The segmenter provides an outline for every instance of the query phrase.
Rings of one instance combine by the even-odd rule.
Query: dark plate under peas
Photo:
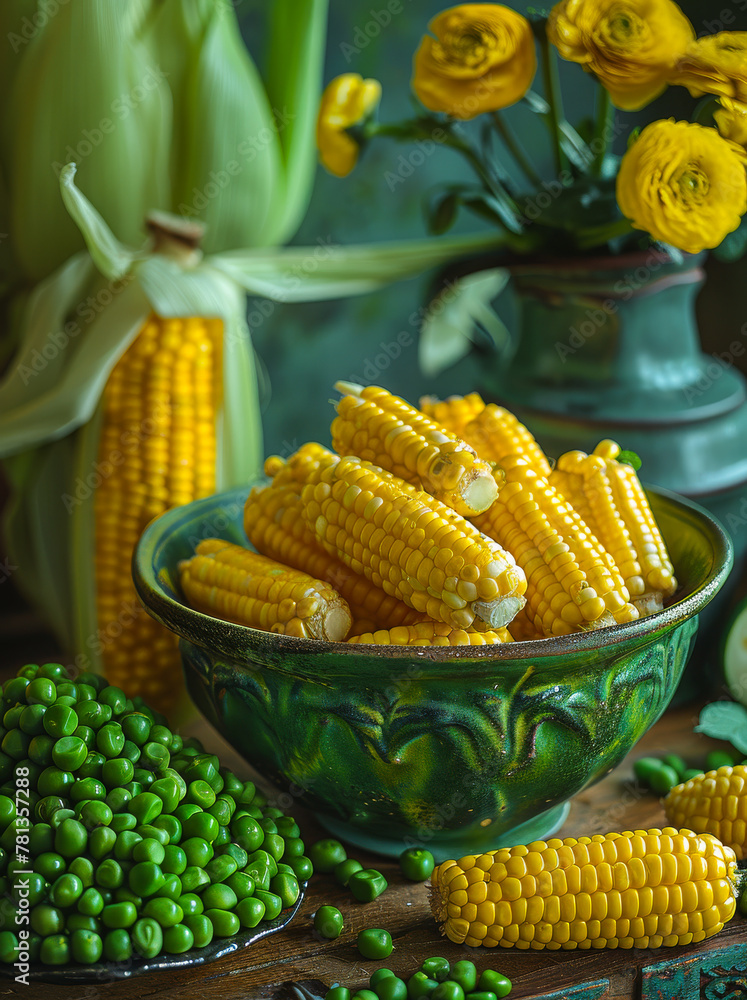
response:
[[[31,981],[62,983],[104,983],[122,980],[152,972],[204,965],[250,946],[270,935],[279,932],[288,925],[302,904],[307,883],[302,883],[301,893],[293,907],[284,911],[275,920],[262,922],[261,926],[243,931],[230,938],[214,938],[211,943],[201,948],[195,948],[181,954],[162,954],[152,959],[133,956],[123,963],[107,962],[97,962],[89,965],[73,964],[59,967],[34,965],[27,978]],[[7,978],[13,978],[18,972],[13,966],[0,966],[0,974]]]

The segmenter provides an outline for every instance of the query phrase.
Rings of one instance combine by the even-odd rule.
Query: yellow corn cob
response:
[[[433,396],[420,397],[419,410],[437,424],[452,434],[461,437],[463,429],[480,413],[485,406],[484,402],[477,392],[473,392],[463,397],[452,396],[443,401]]]
[[[516,616],[507,627],[514,641],[531,641],[545,638],[544,634],[538,630],[534,623],[533,619],[528,610],[528,603]]]
[[[664,828],[578,838],[553,839],[442,863],[432,873],[431,908],[446,937],[461,945],[527,949],[653,948],[696,943],[719,932],[735,913],[737,876],[735,853],[709,834],[697,835],[688,830]]]
[[[289,458],[284,459],[279,456],[270,456],[265,460],[264,467],[265,474],[273,479],[273,486],[282,486],[292,484],[303,484],[307,479],[310,471],[317,468],[321,464],[328,464],[336,459],[330,450],[315,442],[307,442],[300,447]]]
[[[501,463],[507,479],[491,510],[472,519],[476,526],[511,552],[527,577],[527,612],[536,628],[546,636],[565,634],[580,629],[591,629],[636,619],[639,612],[629,603],[629,596],[618,571],[597,540],[570,506],[544,478],[537,475],[521,457],[509,456]]]
[[[512,556],[458,515],[427,494],[416,491],[368,463],[349,456],[313,474],[301,492],[306,520],[325,549],[376,585],[424,615],[457,628],[480,628],[483,624],[493,629],[505,626],[524,604],[523,594],[526,583]]]
[[[606,472],[616,509],[627,529],[640,564],[647,592],[644,596],[651,595],[651,599],[644,603],[643,598],[639,599],[644,613],[652,613],[663,606],[663,599],[672,595],[678,586],[666,546],[662,537],[635,469],[629,464],[616,461],[621,449],[615,441],[603,440],[594,449],[593,456],[603,459],[606,464]]]
[[[560,457],[550,480],[586,521],[614,559],[624,579],[632,600],[643,616],[662,610],[664,599],[676,590],[676,582],[666,547],[633,467],[613,460],[620,448],[613,442],[603,441],[591,455],[579,451],[572,451]]]
[[[335,386],[343,395],[337,405],[337,416],[331,425],[333,447],[341,456],[352,455],[388,470],[408,482],[425,490],[460,514],[466,516],[486,510],[497,496],[498,486],[492,467],[478,458],[472,447],[446,431],[403,400],[376,386],[363,387],[339,381]]]
[[[244,513],[244,526],[249,542],[263,555],[329,583],[337,590],[348,604],[354,619],[361,619],[376,623],[377,628],[411,624],[423,617],[407,605],[386,593],[322,548],[305,520],[300,495],[303,478],[295,479],[293,474],[306,475],[312,467],[318,467],[311,452],[307,451],[297,459],[295,455],[282,467],[269,458],[265,468],[276,468],[277,472],[272,485],[252,490],[246,502]],[[319,446],[320,452],[316,457],[326,462],[324,453],[334,462],[337,458]]]
[[[137,600],[129,569],[133,549],[146,523],[169,508],[215,492],[216,484],[216,413],[220,402],[222,321],[196,318],[165,319],[152,315],[111,373],[104,392],[98,460],[99,468],[110,470],[95,493],[95,565],[97,611],[104,669],[108,680],[131,696],[138,694],[160,709],[168,709],[183,687],[176,637],[146,614]]]
[[[673,788],[662,802],[668,820],[676,825],[684,825],[698,833],[710,833],[733,850],[739,861],[747,855],[747,767],[743,765],[722,767],[697,776]]]
[[[476,451],[479,456],[489,462],[500,464],[505,457],[511,455],[520,455],[538,475],[549,477],[551,470],[550,463],[530,431],[509,411],[494,404],[489,404],[463,429],[462,436]]]
[[[354,619],[350,629],[347,641],[349,642],[355,637],[368,633],[377,631],[379,627],[377,623],[369,619]]]
[[[411,646],[451,646],[495,644],[514,641],[505,627],[494,631],[480,631],[456,629],[442,622],[422,622],[411,626],[401,626],[386,630],[370,630],[363,633],[358,633],[347,639],[348,643]]]
[[[267,631],[286,635],[340,641],[347,636],[352,620],[348,606],[336,591],[325,582],[246,549],[218,539],[206,539],[199,543],[192,558],[182,561],[179,566],[181,588],[191,606],[209,615]]]

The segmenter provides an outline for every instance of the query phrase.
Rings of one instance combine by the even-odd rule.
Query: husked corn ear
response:
[[[530,641],[545,638],[544,634],[537,628],[531,615],[528,610],[528,603],[516,616],[507,627],[514,641]]]
[[[463,429],[480,413],[486,405],[478,393],[474,392],[464,396],[452,396],[443,401],[433,396],[420,397],[419,406],[420,411],[440,426],[456,436],[461,437]]]
[[[335,386],[343,395],[337,405],[337,416],[331,425],[333,447],[338,454],[355,456],[387,470],[404,480],[426,491],[459,513],[466,516],[486,510],[497,496],[498,487],[492,466],[479,458],[471,446],[439,426],[403,400],[376,386],[362,387],[351,383],[339,382]]]
[[[613,442],[602,442],[591,456],[579,451],[569,452],[560,457],[550,480],[585,520],[611,555],[619,569],[635,605],[641,614],[646,615],[662,610],[664,598],[672,593],[676,584],[665,546],[635,471],[631,466],[618,463],[611,456],[619,453],[619,447]]]
[[[431,874],[431,909],[444,934],[456,944],[527,949],[653,948],[696,943],[719,932],[735,913],[737,876],[735,853],[709,834],[697,835],[691,831],[666,828],[576,838],[553,839],[442,863]]]
[[[348,605],[329,584],[244,548],[218,539],[206,539],[199,543],[193,557],[179,563],[180,583],[185,596],[192,607],[215,617],[279,634],[341,642],[347,636],[352,620]]]
[[[455,629],[442,622],[423,622],[410,626],[401,626],[386,630],[371,630],[361,634],[357,633],[348,639],[348,643],[360,643],[384,645],[419,646],[442,646],[487,645],[513,641],[507,629],[503,628],[495,631],[482,631]]]
[[[494,404],[487,404],[472,422],[463,427],[462,438],[473,446],[479,456],[490,462],[500,464],[505,457],[512,455],[520,455],[538,475],[549,477],[551,470],[550,463],[530,431],[510,411]]]
[[[638,618],[638,612],[629,602],[629,595],[616,568],[600,544],[576,513],[544,477],[538,476],[524,459],[518,456],[507,456],[502,465],[507,479],[490,511],[471,519],[478,528],[511,552],[527,576],[527,612],[537,629],[547,636],[565,634],[582,629],[593,629]]]
[[[604,460],[612,498],[632,541],[646,586],[646,593],[637,600],[643,614],[649,614],[661,609],[664,598],[671,596],[677,588],[677,583],[666,545],[656,522],[636,471],[631,465],[616,460],[622,450],[615,441],[603,440],[594,449],[593,456]]]
[[[353,637],[360,636],[367,633],[371,633],[379,630],[379,626],[375,621],[368,619],[354,619],[350,629],[347,641],[350,642]]]
[[[316,471],[301,492],[305,516],[319,543],[356,572],[423,615],[461,629],[485,625],[493,629],[505,626],[523,605],[526,582],[512,556],[453,511],[429,495],[397,481],[396,477],[358,458],[345,457],[333,465]]]
[[[281,478],[279,473],[272,485],[252,490],[246,502],[244,512],[244,526],[247,537],[257,551],[268,557],[328,583],[336,589],[348,604],[354,619],[369,620],[376,628],[410,624],[422,618],[417,612],[355,572],[321,546],[306,522],[300,496],[302,482],[289,478],[284,485],[276,485]],[[336,462],[336,457],[327,452],[332,460]],[[307,463],[306,472],[313,466]]]
[[[141,695],[160,710],[168,710],[183,689],[177,638],[142,610],[128,569],[134,547],[148,522],[169,508],[216,492],[217,413],[221,396],[223,322],[199,318],[167,319],[152,315],[112,370],[104,390],[98,460],[101,467],[112,469],[97,488],[94,505],[96,602],[104,671],[110,683],[120,687],[130,696]]]
[[[733,850],[738,860],[742,860],[747,854],[747,766],[741,765],[725,766],[697,776],[673,788],[662,802],[668,820],[675,825],[688,827],[697,833],[709,833]]]
[[[309,442],[304,444],[286,460],[278,456],[270,456],[265,460],[264,467],[265,474],[273,479],[273,486],[305,483],[311,470],[316,468],[321,464],[328,464],[336,459],[330,450],[315,442]]]

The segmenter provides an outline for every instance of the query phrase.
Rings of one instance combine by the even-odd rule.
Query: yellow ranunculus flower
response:
[[[714,113],[714,115],[720,134],[725,138],[747,148],[747,104],[721,96],[720,101],[722,108]]]
[[[316,136],[321,163],[330,172],[339,177],[347,176],[354,168],[358,159],[360,147],[346,129],[363,122],[372,114],[381,97],[381,84],[373,79],[363,79],[359,74],[347,73],[339,76],[330,82],[323,93],[318,114]]]
[[[548,36],[563,58],[580,64],[595,75],[610,94],[614,105],[624,110],[637,110],[656,98],[665,88],[674,68],[695,36],[692,25],[673,0],[562,0],[551,11],[548,23]]]
[[[747,103],[747,32],[722,32],[717,34],[700,38],[692,43],[682,57],[670,82],[687,87],[693,97],[713,94],[738,100]]]
[[[646,127],[622,159],[617,181],[617,200],[622,213],[631,220],[635,228],[647,231],[655,238],[687,252],[695,253],[719,245],[725,237],[739,226],[742,216],[747,210],[747,177],[741,151],[735,144],[721,137],[715,129],[670,119],[657,121]]]
[[[414,58],[413,89],[420,101],[432,111],[444,112],[458,119],[470,119],[481,113],[505,108],[521,99],[530,87],[537,69],[536,49],[530,24],[523,16],[505,6],[492,3],[458,5],[442,12],[429,23],[429,29],[435,37],[424,36]]]

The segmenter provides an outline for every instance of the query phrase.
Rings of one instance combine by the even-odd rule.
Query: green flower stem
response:
[[[543,75],[546,97],[550,110],[550,118],[555,164],[558,175],[562,173],[566,167],[566,160],[561,143],[561,120],[563,116],[562,98],[561,94],[555,54],[545,34],[540,39]]]
[[[488,170],[476,150],[468,143],[454,134],[451,120],[429,119],[421,118],[394,123],[384,124],[371,120],[362,126],[356,126],[347,130],[357,141],[368,140],[376,136],[385,136],[400,142],[431,137],[436,130],[442,131],[446,137],[440,143],[462,154],[467,160],[480,180],[488,191],[502,196],[509,200],[520,216],[518,207],[505,188]]]
[[[461,153],[469,163],[478,178],[487,192],[500,199],[514,214],[519,225],[522,214],[515,200],[505,185],[490,172],[483,159],[471,144],[454,133],[453,126],[454,122],[448,119],[417,118],[396,123],[384,124],[371,120],[362,125],[351,127],[347,131],[360,145],[374,137],[382,135],[398,141],[410,141],[419,138],[429,138],[438,129],[444,133],[444,138],[440,140],[441,145]],[[514,233],[504,222],[500,221],[512,248],[520,252],[525,249],[525,234]]]
[[[524,151],[519,144],[498,111],[492,111],[491,118],[504,144],[528,179],[534,186],[539,187],[542,180],[534,169]]]
[[[596,151],[592,165],[592,174],[598,178],[601,174],[604,161],[607,152],[609,141],[606,135],[614,119],[615,112],[609,92],[605,88],[600,86],[598,105],[593,144],[599,147]]]
[[[591,227],[577,232],[577,243],[580,249],[591,249],[603,245],[616,238],[632,234],[634,230],[631,220],[622,217],[614,222],[603,226]]]

